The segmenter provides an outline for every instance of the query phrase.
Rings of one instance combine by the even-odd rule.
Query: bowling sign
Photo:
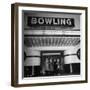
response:
[[[70,27],[74,27],[74,19],[72,18],[63,18],[49,17],[36,17],[28,16],[27,19],[27,25],[30,26],[59,26]]]

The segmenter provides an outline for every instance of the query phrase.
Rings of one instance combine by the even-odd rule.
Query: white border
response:
[[[66,9],[61,9],[49,8],[45,9],[47,8],[35,7],[27,7],[19,6],[18,9],[18,14],[19,20],[18,18],[19,22],[18,20],[19,24],[18,31],[19,35],[18,46],[19,46],[18,48],[19,52],[18,57],[18,68],[19,66],[18,71],[18,83],[21,84],[28,84],[41,83],[54,82],[58,82],[77,81],[85,80],[85,11],[83,10]],[[80,27],[81,31],[81,52],[82,50],[81,57],[82,62],[81,65],[81,75],[77,75],[63,76],[59,76],[45,77],[41,77],[27,78],[23,79],[22,76],[22,10],[28,10],[43,11],[58,12],[73,13],[81,13],[81,18],[79,19],[81,19],[80,23],[81,29]]]

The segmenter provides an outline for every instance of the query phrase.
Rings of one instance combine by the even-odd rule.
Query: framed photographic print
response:
[[[11,85],[16,87],[25,86],[29,86],[50,85],[63,84],[78,83],[87,83],[87,10],[88,12],[87,7],[68,6],[50,5],[32,4],[20,3],[16,3],[11,5]]]

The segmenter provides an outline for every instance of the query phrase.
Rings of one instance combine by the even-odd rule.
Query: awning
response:
[[[24,37],[24,43],[27,47],[31,47],[44,46],[59,46],[57,47],[62,46],[75,46],[79,44],[80,42],[80,37],[78,36],[79,37],[75,36],[76,37],[72,36],[48,36],[50,37],[46,36],[38,36],[40,37],[36,36],[32,36],[28,37]]]

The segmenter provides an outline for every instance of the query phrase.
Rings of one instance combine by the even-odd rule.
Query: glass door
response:
[[[64,61],[63,54],[62,56],[61,52],[55,53],[56,52],[51,53],[53,52],[49,53],[51,52],[47,53],[46,52],[44,53],[43,51],[41,58],[41,71],[42,75],[48,76],[52,76],[59,75],[63,74],[63,69]]]

